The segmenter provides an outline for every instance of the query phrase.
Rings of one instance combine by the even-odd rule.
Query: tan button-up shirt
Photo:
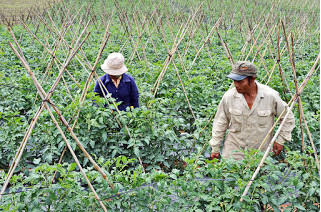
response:
[[[243,154],[237,151],[241,149],[248,149],[253,148],[258,149],[264,139],[273,125],[275,117],[279,117],[283,110],[289,106],[280,98],[278,92],[267,86],[256,82],[257,86],[257,95],[255,100],[251,109],[249,109],[248,105],[243,95],[237,92],[237,91],[234,87],[225,93],[218,107],[218,109],[213,122],[212,137],[209,142],[212,149],[212,153],[219,153],[221,142],[224,138],[226,130],[228,129],[228,133],[223,146],[222,157],[225,158],[232,156],[237,160],[243,159]],[[295,124],[294,116],[291,111],[286,121],[276,142],[283,145],[287,141],[291,140],[291,133]],[[262,151],[266,150],[272,138],[272,134],[262,147]]]

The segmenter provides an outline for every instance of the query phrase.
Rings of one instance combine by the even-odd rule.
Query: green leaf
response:
[[[105,143],[107,140],[107,132],[104,131],[102,134],[102,139]]]
[[[77,164],[75,163],[70,164],[67,168],[67,169],[69,172],[74,170],[76,168]]]
[[[90,140],[90,145],[93,149],[95,146],[95,141],[94,140]]]
[[[37,165],[40,163],[41,159],[42,158],[37,158],[39,159],[35,159],[34,158],[33,163]]]
[[[117,149],[114,149],[112,153],[111,157],[115,157],[116,153],[117,153]]]
[[[268,197],[266,195],[262,195],[262,199],[261,199],[263,203],[264,204],[268,203]]]
[[[122,156],[122,158],[121,158],[123,163],[126,163],[127,161],[127,160],[126,156]]]
[[[177,174],[179,174],[180,170],[176,169],[172,169],[172,173]]]
[[[59,166],[58,168],[57,166],[57,171],[60,172],[60,173],[63,178],[66,174],[66,171],[63,167]]]
[[[151,144],[150,143],[150,138],[148,137],[147,136],[144,140],[147,145]]]
[[[294,207],[300,210],[306,211],[304,210],[306,210],[301,204],[297,203],[293,205]]]
[[[222,208],[220,206],[216,206],[212,208],[213,211],[217,210],[218,211],[222,211]]]
[[[96,119],[92,119],[91,121],[91,125],[95,127],[100,127],[100,124],[98,123]]]
[[[134,153],[138,158],[140,153],[140,152],[138,148],[136,147],[134,147]]]
[[[170,178],[175,179],[173,180],[177,180],[177,176],[174,174],[170,174]]]

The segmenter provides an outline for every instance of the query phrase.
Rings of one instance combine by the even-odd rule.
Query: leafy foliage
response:
[[[316,209],[313,204],[319,201],[319,186],[316,165],[313,161],[309,138],[304,131],[303,138],[306,148],[305,152],[297,152],[303,146],[298,113],[295,108],[296,124],[291,141],[285,144],[287,149],[277,159],[288,162],[278,164],[275,159],[269,158],[244,204],[238,202],[242,190],[259,162],[252,158],[252,151],[246,160],[238,163],[226,159],[217,164],[206,160],[210,150],[207,143],[211,135],[211,120],[223,95],[233,83],[225,78],[231,67],[221,42],[215,33],[205,42],[210,30],[224,12],[224,18],[218,29],[235,60],[244,59],[254,46],[247,60],[253,60],[260,70],[258,79],[278,91],[284,100],[289,100],[292,95],[285,88],[276,65],[278,33],[276,25],[281,18],[285,23],[286,29],[292,32],[294,37],[295,61],[299,85],[304,80],[319,52],[320,35],[317,29],[319,25],[319,2],[307,3],[289,3],[281,0],[272,13],[261,35],[257,27],[262,26],[272,5],[270,1],[249,1],[245,7],[242,2],[226,0],[224,4],[219,1],[204,1],[200,11],[174,54],[156,93],[154,86],[163,68],[172,46],[176,45],[175,35],[182,35],[181,27],[201,3],[201,1],[162,1],[157,9],[154,1],[120,1],[118,5],[111,1],[66,1],[71,5],[52,5],[52,9],[41,16],[47,24],[54,22],[50,29],[42,21],[35,19],[26,24],[42,43],[52,48],[61,63],[69,56],[69,46],[55,35],[54,28],[66,30],[63,38],[69,44],[74,44],[75,39],[87,21],[91,20],[88,31],[92,32],[81,49],[86,58],[81,53],[70,64],[64,74],[64,80],[59,83],[51,99],[72,127],[77,118],[73,131],[90,155],[102,165],[115,185],[115,189],[111,190],[81,151],[63,125],[62,129],[90,178],[110,209],[161,210],[173,210],[190,208],[194,210],[220,211],[259,210],[260,206],[270,204],[276,211],[280,204],[287,202],[299,209]],[[12,181],[10,191],[22,189],[22,193],[6,196],[1,209],[12,210],[97,210],[99,206],[90,191],[84,188],[84,182],[69,151],[63,158],[64,165],[56,165],[65,147],[65,142],[52,121],[48,111],[44,110],[36,124]],[[8,30],[0,25],[0,169],[8,168],[40,104],[41,100],[29,75],[8,45],[8,41],[13,42]],[[134,76],[140,92],[140,108],[129,110],[116,115],[114,106],[103,107],[109,101],[98,97],[92,92],[96,77],[91,82],[85,101],[81,103],[81,95],[89,74],[84,61],[94,64],[106,26],[109,26],[110,37],[98,63],[102,64],[109,53],[119,51],[124,54],[130,75]],[[21,26],[17,25],[12,28],[32,71],[47,93],[61,70],[47,50]],[[304,113],[315,144],[320,145],[320,116],[319,71],[315,72],[301,95]],[[296,93],[288,51],[282,52],[280,63],[287,79],[291,93]],[[118,197],[116,192],[135,188],[152,182],[157,184],[157,189],[148,187]],[[237,181],[199,181],[193,178],[205,177],[231,179]],[[204,146],[205,150],[198,161],[199,167],[195,173],[193,164]],[[56,169],[59,173],[58,182],[51,184],[50,179]],[[142,158],[145,174],[139,167],[138,161],[130,158]],[[82,14],[66,24],[70,14]],[[280,49],[285,45],[283,33],[280,34]],[[297,17],[304,17],[304,23],[297,21]],[[104,75],[97,65],[97,75]],[[258,38],[258,46],[253,45],[254,38]],[[268,31],[275,26],[277,31]],[[115,196],[109,202],[109,196]],[[109,8],[102,12],[101,8]],[[198,52],[204,43],[204,48]],[[249,29],[253,35],[251,39]],[[269,38],[272,43],[267,44]]]
[[[249,194],[245,197],[243,202],[238,201],[246,185],[263,154],[252,150],[251,152],[245,152],[245,159],[241,161],[228,160],[210,161],[201,156],[197,163],[198,168],[195,170],[195,157],[184,158],[187,165],[184,170],[173,169],[167,173],[154,169],[144,174],[140,168],[129,170],[130,165],[136,159],[129,159],[124,156],[106,160],[100,157],[99,163],[108,174],[108,178],[114,186],[114,190],[110,188],[108,184],[99,173],[91,168],[86,169],[86,174],[93,184],[107,208],[114,211],[128,210],[159,211],[189,210],[194,211],[260,211],[264,207],[272,207],[275,211],[279,211],[279,206],[284,203],[291,203],[288,209],[292,211],[296,208],[300,210],[314,211],[319,209],[316,204],[319,200],[320,190],[316,188],[319,175],[315,172],[302,170],[308,170],[315,166],[313,156],[303,156],[297,151],[287,151],[287,163],[279,163],[269,156],[257,179],[254,182]],[[93,211],[98,209],[99,205],[87,187],[82,175],[75,170],[76,163],[50,166],[46,163],[31,170],[29,176],[19,175],[13,177],[11,183],[10,194],[4,196],[5,200],[2,209],[10,208],[14,210],[44,210]],[[52,176],[54,171],[58,171],[60,177],[56,183],[51,183]],[[20,193],[13,193],[17,191],[24,191]]]

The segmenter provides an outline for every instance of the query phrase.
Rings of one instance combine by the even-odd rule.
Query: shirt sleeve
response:
[[[97,80],[94,88],[94,94],[95,92],[97,96],[98,95],[102,97],[103,95],[101,89],[99,85],[99,83]]]
[[[284,143],[291,140],[291,133],[295,126],[295,120],[292,112],[291,110],[284,124],[276,141],[278,143],[282,145],[284,145]],[[277,95],[276,100],[276,113],[277,117],[279,117],[285,108],[287,110],[280,119],[280,122],[281,124],[284,119],[284,115],[285,116],[289,109],[287,104]]]
[[[131,83],[131,90],[130,101],[130,105],[134,107],[134,108],[138,108],[139,106],[139,94],[138,89],[136,85],[135,80],[132,80]]]
[[[224,96],[220,103],[213,122],[212,135],[212,137],[209,143],[212,149],[212,153],[219,153],[220,149],[221,142],[223,139],[225,135],[225,133],[228,127],[229,123],[228,117],[226,113],[226,107],[224,103]]]

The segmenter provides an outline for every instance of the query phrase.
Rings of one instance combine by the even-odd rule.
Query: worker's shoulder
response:
[[[132,75],[126,74],[124,72],[123,76],[124,80],[128,82],[132,81],[136,81],[134,79],[134,77],[130,76]]]
[[[236,94],[237,94],[236,88],[234,87],[228,90],[224,93],[223,98],[229,98]]]
[[[256,82],[258,87],[258,89],[260,89],[264,94],[264,95],[279,96],[279,92],[278,92],[272,88],[266,85],[262,84],[258,82]]]

